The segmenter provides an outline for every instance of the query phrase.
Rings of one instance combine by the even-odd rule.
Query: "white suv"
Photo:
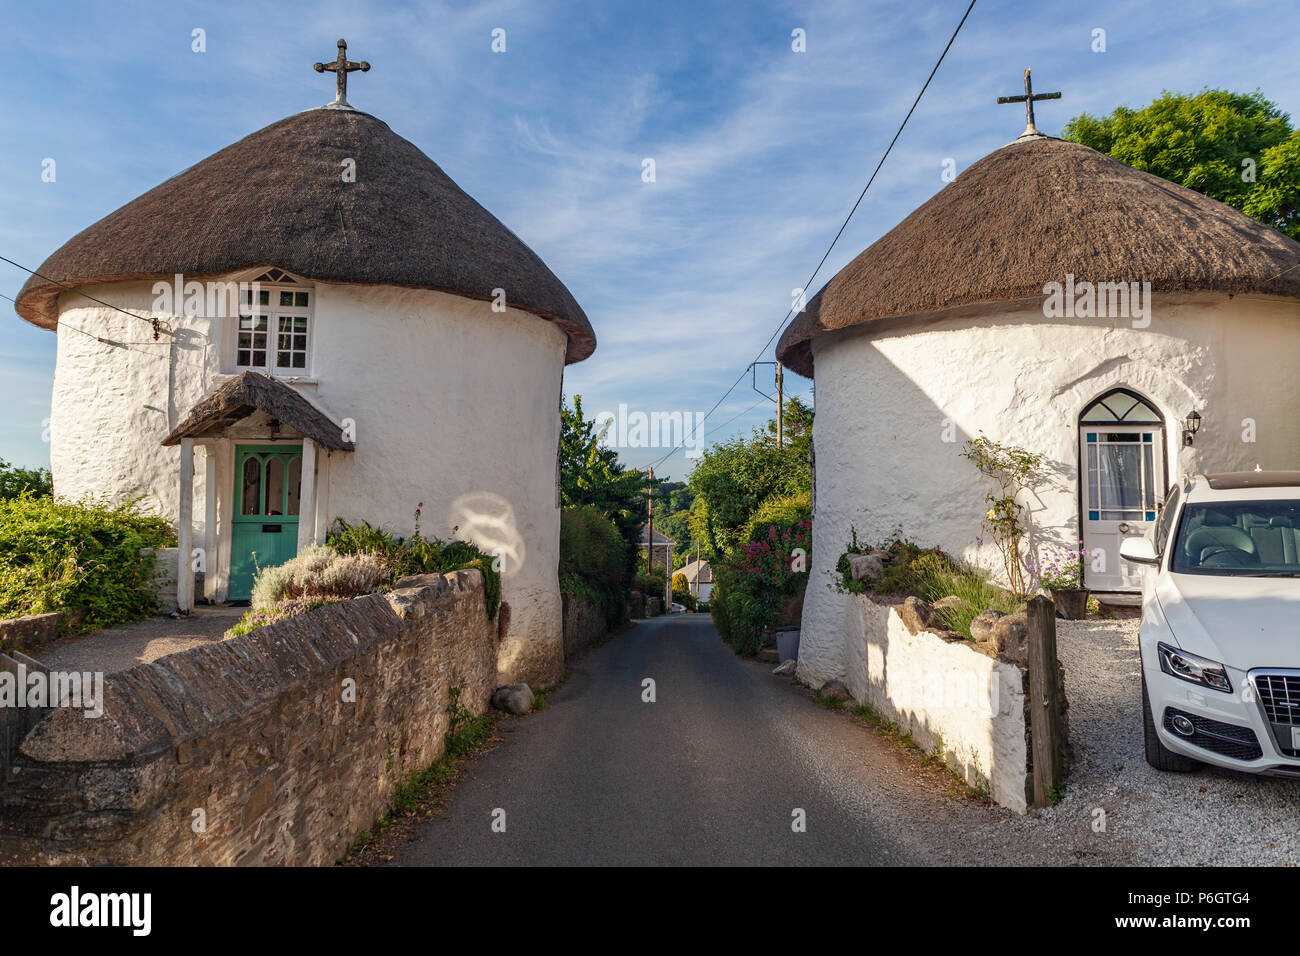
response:
[[[1258,471],[1197,476],[1169,490],[1152,538],[1127,538],[1119,548],[1122,558],[1151,568],[1143,576],[1143,606],[1140,640],[1146,760],[1156,769],[1187,772],[1203,762],[1241,771],[1300,778],[1300,471]]]

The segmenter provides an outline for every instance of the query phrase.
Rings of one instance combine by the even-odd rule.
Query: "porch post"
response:
[[[304,437],[299,499],[298,546],[299,552],[314,543],[316,520],[316,443],[308,437]]]
[[[193,546],[193,442],[192,438],[182,438],[180,445],[180,454],[177,567],[177,609],[182,613],[188,613],[193,607],[193,574],[191,570],[191,554]]]
[[[205,455],[205,521],[203,566],[204,576],[205,598],[213,594],[217,573],[217,467],[215,446],[207,443],[204,447]]]

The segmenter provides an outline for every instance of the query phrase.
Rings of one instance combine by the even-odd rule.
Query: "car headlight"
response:
[[[1162,642],[1157,644],[1157,654],[1162,671],[1178,678],[1226,693],[1232,693],[1232,686],[1223,664],[1191,654]]]

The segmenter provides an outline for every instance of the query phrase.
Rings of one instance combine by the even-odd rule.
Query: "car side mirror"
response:
[[[1150,539],[1144,536],[1125,537],[1120,546],[1120,556],[1126,560],[1136,564],[1154,566],[1159,564],[1159,557]]]

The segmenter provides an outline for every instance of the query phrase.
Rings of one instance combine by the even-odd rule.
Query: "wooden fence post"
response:
[[[1062,724],[1055,623],[1055,604],[1040,594],[1027,603],[1029,690],[1033,775],[1034,807],[1048,807],[1053,793],[1064,784],[1064,733]]]

